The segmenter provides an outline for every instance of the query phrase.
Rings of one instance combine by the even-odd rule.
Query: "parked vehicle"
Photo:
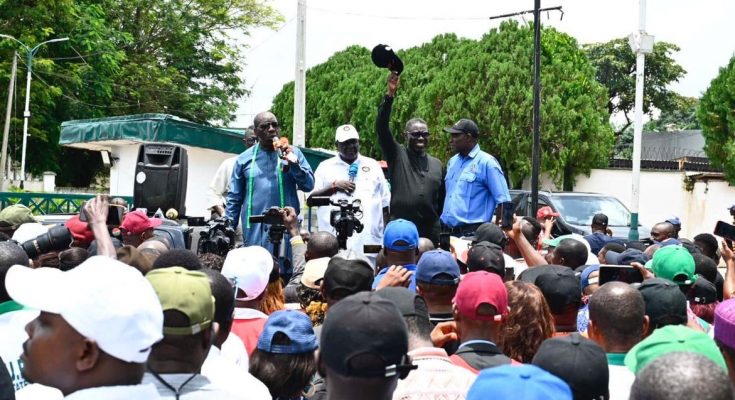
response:
[[[568,192],[553,192],[539,191],[538,207],[549,206],[561,215],[556,220],[552,232],[552,236],[557,236],[574,233],[585,235],[591,234],[591,222],[594,215],[598,213],[602,213],[608,216],[608,226],[615,238],[627,239],[630,228],[631,213],[620,200],[613,196],[596,193]],[[521,216],[530,215],[531,205],[531,190],[511,190],[510,194],[513,202],[516,207],[516,215]],[[639,240],[650,240],[650,228],[638,224]]]

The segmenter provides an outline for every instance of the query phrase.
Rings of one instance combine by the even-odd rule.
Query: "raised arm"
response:
[[[391,164],[391,161],[395,159],[399,148],[399,145],[391,133],[389,126],[389,122],[395,93],[399,85],[400,79],[397,74],[392,72],[388,79],[387,87],[387,92],[382,101],[378,109],[376,120],[376,130],[379,144],[386,160]]]

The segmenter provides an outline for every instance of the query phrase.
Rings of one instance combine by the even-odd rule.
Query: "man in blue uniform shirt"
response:
[[[497,205],[511,200],[504,174],[497,160],[492,156],[481,150],[478,142],[479,130],[474,121],[467,119],[461,119],[450,128],[443,129],[451,135],[450,144],[456,153],[448,162],[445,181],[446,195],[442,214],[440,219],[445,228],[454,236],[472,236],[480,224],[491,221]]]
[[[275,206],[282,210],[285,206],[292,206],[298,214],[300,208],[297,190],[308,192],[314,188],[314,176],[312,170],[301,151],[297,147],[278,145],[283,158],[279,158],[278,152],[274,145],[274,138],[278,138],[280,127],[275,116],[270,111],[257,114],[254,120],[254,133],[258,140],[258,144],[247,149],[237,158],[230,181],[230,188],[227,198],[226,217],[232,220],[233,227],[237,226],[241,217],[244,246],[261,246],[271,251],[273,246],[269,241],[267,232],[260,223],[249,223],[249,217],[262,214],[270,208]],[[288,260],[290,254],[290,246],[287,236],[284,240],[287,249],[285,256]]]

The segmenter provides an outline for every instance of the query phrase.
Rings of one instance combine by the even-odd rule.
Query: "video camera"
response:
[[[273,206],[268,209],[261,215],[249,216],[249,223],[258,223],[270,225],[268,229],[268,239],[273,245],[273,254],[277,257],[285,257],[285,248],[281,245],[283,241],[283,235],[286,229],[280,207]]]
[[[47,231],[49,232],[40,235],[35,238],[19,244],[19,245],[32,260],[39,256],[52,251],[57,251],[67,249],[72,245],[73,238],[68,228],[64,226],[53,226]]]
[[[337,210],[332,210],[330,216],[330,224],[336,229],[340,249],[346,249],[346,240],[355,232],[360,233],[363,229],[363,224],[358,220],[362,217],[361,202],[359,199],[351,200],[347,199],[340,199],[333,201],[328,196],[314,196],[306,200],[309,207],[320,206],[325,206],[332,205],[340,208]]]
[[[200,238],[197,247],[197,254],[201,254],[210,253],[225,257],[230,250],[234,248],[235,242],[235,231],[231,225],[231,220],[223,217],[209,220],[206,229],[200,232]]]

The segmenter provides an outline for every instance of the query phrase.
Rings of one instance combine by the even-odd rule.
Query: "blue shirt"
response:
[[[481,150],[478,143],[467,156],[455,155],[448,162],[445,182],[446,194],[443,211],[440,219],[446,225],[453,228],[463,225],[487,222],[491,221],[497,204],[511,200],[507,184],[502,170],[496,159],[487,153]]]
[[[414,264],[407,264],[402,266],[413,273],[410,277],[410,283],[408,289],[415,292],[416,288],[415,272],[417,266]],[[382,279],[385,275],[388,270],[388,267],[381,269],[381,271],[375,276],[372,288],[375,290]]]
[[[240,154],[236,160],[230,180],[229,191],[227,198],[226,217],[233,221],[233,227],[237,226],[241,219],[244,243],[246,246],[257,245],[272,251],[272,246],[268,239],[267,233],[259,223],[250,224],[250,229],[247,228],[247,216],[248,202],[252,197],[252,215],[260,215],[269,208],[273,206],[280,207],[280,195],[276,167],[281,166],[276,151],[266,151],[260,148],[257,153],[255,163],[253,163],[253,154],[259,143]],[[314,189],[314,176],[311,168],[300,150],[295,147],[291,147],[298,160],[298,165],[290,164],[288,170],[282,174],[283,182],[284,206],[294,207],[297,213],[301,211],[297,195],[297,189],[308,192]],[[248,193],[248,182],[250,177],[251,167],[253,171],[253,196]],[[290,245],[288,238],[284,238],[288,254],[290,254]]]

